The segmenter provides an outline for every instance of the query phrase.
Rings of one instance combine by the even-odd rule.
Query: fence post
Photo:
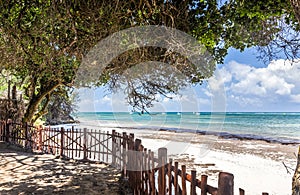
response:
[[[220,172],[219,175],[218,186],[218,190],[217,195],[233,195],[234,179],[234,178],[233,174],[228,173],[224,172]]]
[[[148,190],[149,188],[148,192],[149,192],[148,194],[150,195],[151,193],[151,169],[152,171],[151,164],[151,150],[149,149],[147,154],[148,158],[148,162],[147,166],[148,165],[146,169],[147,169],[148,179]]]
[[[72,143],[73,141],[71,148],[72,146],[72,150],[70,151],[72,151],[71,156],[72,159],[74,159],[74,127],[73,125],[71,129],[71,133]]]
[[[127,144],[128,140],[126,132],[123,132],[123,136],[122,149],[122,153],[123,167],[121,168],[122,170],[122,175],[123,179],[125,177],[127,177]]]
[[[141,164],[139,156],[140,152],[141,140],[139,139],[135,139],[134,146],[134,151],[133,156],[134,160],[133,164],[134,172],[134,177],[135,185],[134,183],[135,194],[141,194],[140,190],[141,188]]]
[[[173,161],[170,157],[168,167],[168,185],[169,195],[172,195],[172,163]]]
[[[116,137],[116,131],[114,130],[112,130],[112,166],[115,166],[116,164],[116,140],[115,135]]]
[[[144,148],[143,157],[143,169],[142,171],[144,172],[142,172],[144,180],[144,186],[143,190],[144,189],[143,193],[148,194],[149,190],[148,188],[149,180],[148,164],[148,159],[149,157],[147,153],[147,148]]]
[[[201,195],[207,195],[207,180],[208,176],[206,175],[201,175]]]
[[[6,142],[9,142],[10,132],[10,125],[11,121],[9,118],[6,122],[6,127],[5,130],[6,128],[5,134],[6,132]]]
[[[127,159],[128,157],[127,166],[127,174],[129,179],[129,183],[133,190],[134,188],[134,181],[135,183],[134,174],[134,154],[135,156],[134,149],[134,134],[130,133],[132,134],[129,134],[127,142]]]
[[[62,159],[63,155],[64,141],[64,129],[65,128],[61,127],[61,133],[60,148],[60,156]]]
[[[87,151],[87,128],[84,128],[83,141],[84,142],[83,145],[83,154],[84,152],[83,156],[83,160],[87,160],[87,154],[88,156]]]
[[[192,195],[196,195],[196,172],[197,171],[193,170],[191,172],[191,185],[190,194]]]
[[[179,193],[178,178],[178,162],[175,162],[174,169],[174,187],[175,195],[178,195]]]
[[[182,170],[181,178],[182,182],[182,195],[187,195],[186,184],[186,165],[183,165],[181,166]]]
[[[27,148],[28,144],[28,123],[26,122],[23,124],[25,129],[24,135],[25,133],[25,143],[24,147]],[[30,145],[29,147],[31,147]]]
[[[42,139],[42,128],[40,125],[38,128],[38,150],[41,151],[42,151],[43,140]],[[49,130],[50,132],[50,127]]]
[[[145,189],[144,180],[145,182],[144,172],[145,168],[144,170],[144,146],[142,145],[140,145],[138,154],[138,158],[140,163],[139,166],[140,164],[140,177],[141,185],[140,183],[141,194],[143,194],[146,192],[144,191]]]
[[[165,170],[165,166],[167,163],[167,148],[159,148],[158,151],[158,163],[159,171],[158,180],[159,194],[166,194],[166,183]]]
[[[244,195],[245,193],[245,191],[243,189],[239,188],[239,195]]]
[[[155,180],[155,167],[154,156],[154,152],[152,152],[150,153],[151,163],[151,167],[150,180],[151,186],[150,184],[151,188],[150,193],[152,195],[156,195]]]

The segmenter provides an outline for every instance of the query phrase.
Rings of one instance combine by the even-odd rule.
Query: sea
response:
[[[144,114],[127,112],[80,112],[76,114],[76,118],[80,121],[80,126],[93,126],[101,128],[103,127],[135,129],[141,131],[145,130],[162,131],[171,131],[179,133],[189,132],[206,135],[213,135],[228,139],[263,140],[269,142],[275,142],[283,144],[300,144],[300,112],[271,112],[228,112],[224,113],[206,112],[176,112],[148,113]]]

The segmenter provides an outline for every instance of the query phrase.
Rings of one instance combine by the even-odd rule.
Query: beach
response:
[[[188,174],[192,169],[197,171],[196,177],[200,179],[201,175],[208,175],[208,185],[218,187],[218,174],[221,172],[228,172],[234,174],[234,188],[235,194],[239,194],[239,188],[245,189],[246,194],[262,194],[262,192],[268,192],[269,194],[280,195],[291,194],[292,178],[296,164],[296,153],[298,148],[298,144],[284,144],[251,139],[246,139],[226,138],[213,135],[205,135],[188,132],[179,132],[173,131],[144,129],[124,127],[114,127],[96,126],[91,122],[87,123],[83,122],[73,130],[80,128],[86,128],[104,132],[115,130],[120,133],[125,132],[128,134],[133,133],[135,137],[141,140],[144,147],[151,150],[157,154],[160,147],[167,148],[168,158],[175,162],[179,162],[179,169],[182,165],[186,165]],[[64,160],[48,154],[35,154],[5,149],[0,151],[1,157],[1,191],[9,194],[20,193],[30,194],[33,193],[46,194],[50,192],[57,193],[81,193],[97,194],[98,189],[105,194],[120,193],[118,178],[121,174],[117,170],[104,164],[79,162],[75,160]],[[188,191],[190,185],[187,183]],[[197,193],[201,194],[199,188]],[[72,127],[69,124],[66,128]]]
[[[261,195],[263,191],[273,195],[291,195],[292,179],[296,165],[296,156],[298,149],[298,144],[287,144],[273,143],[260,140],[251,140],[227,139],[211,135],[203,135],[192,133],[181,133],[169,131],[157,131],[141,129],[136,129],[117,127],[113,127],[118,132],[134,133],[135,137],[141,139],[144,147],[157,153],[158,148],[165,147],[168,149],[168,158],[173,159],[173,162],[179,162],[179,166],[186,165],[188,174],[192,170],[197,170],[197,178],[200,179],[201,175],[208,175],[208,184],[215,187],[218,187],[218,176],[219,172],[228,172],[234,174],[234,188],[235,194],[239,194],[239,188],[245,189],[246,194],[257,195]],[[98,128],[103,131],[109,131],[113,128],[103,126]],[[91,126],[87,126],[87,128],[96,128]]]
[[[213,120],[207,114],[201,115],[197,115],[190,113],[174,113],[158,114],[153,117],[128,114],[129,113],[84,113],[79,117],[80,123],[76,128],[85,128],[104,131],[110,131],[113,129],[120,133],[125,132],[130,133],[134,133],[135,137],[141,139],[144,147],[157,153],[159,147],[165,147],[168,151],[168,158],[173,159],[173,162],[179,162],[179,166],[186,165],[187,171],[196,170],[198,179],[203,175],[208,175],[208,184],[215,187],[218,187],[218,176],[219,172],[228,172],[234,174],[234,188],[235,194],[239,194],[239,188],[245,189],[246,194],[256,195],[260,195],[264,192],[275,195],[286,195],[291,194],[292,180],[297,161],[296,156],[300,142],[299,129],[298,123],[300,119],[300,113],[230,113],[224,121],[220,120],[221,115],[217,115],[217,119]],[[214,129],[221,124],[225,125],[220,129]],[[191,125],[199,127],[194,130]]]
[[[186,165],[188,174],[191,170],[197,170],[197,179],[204,175],[208,175],[208,184],[215,187],[218,187],[218,176],[219,172],[228,172],[234,174],[234,186],[235,194],[238,194],[239,187],[245,190],[246,194],[258,195],[264,192],[275,195],[284,195],[291,194],[291,190],[292,178],[296,164],[296,159],[297,145],[286,145],[275,143],[268,143],[264,141],[224,139],[206,135],[199,135],[188,133],[179,133],[163,131],[143,131],[135,129],[121,128],[113,128],[119,132],[134,133],[136,138],[141,139],[143,146],[157,153],[158,148],[165,147],[168,149],[168,158],[173,159],[173,162],[179,162],[179,166]],[[48,154],[38,154],[26,153],[21,150],[4,149],[0,147],[1,161],[1,189],[2,193],[12,194],[17,193],[29,194],[36,193],[40,194],[55,193],[63,193],[68,194],[81,193],[98,194],[99,190],[103,192],[102,194],[120,194],[118,181],[120,172],[104,164],[84,163],[71,160],[67,161]],[[102,128],[100,130],[110,131],[111,128]]]
[[[298,145],[284,145],[276,143],[268,143],[264,141],[225,139],[202,135],[193,135],[193,142],[182,142],[192,136],[190,135],[184,135],[172,132],[150,132],[130,131],[142,139],[142,142],[145,147],[154,150],[160,147],[166,147],[168,150],[168,157],[178,162],[187,166],[187,170],[197,170],[197,176],[199,179],[202,174],[208,175],[208,184],[212,186],[218,186],[217,178],[220,171],[227,172],[234,174],[234,182],[235,194],[239,194],[238,191],[240,187],[245,190],[246,194],[257,195],[263,192],[267,192],[274,195],[286,195],[291,194],[292,179],[296,165],[296,157]],[[182,150],[179,148],[186,147]]]

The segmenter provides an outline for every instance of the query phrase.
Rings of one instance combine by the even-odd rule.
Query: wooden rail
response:
[[[193,195],[198,194],[205,195],[209,194],[216,195],[233,195],[234,187],[234,176],[230,173],[220,172],[218,179],[218,187],[214,187],[207,184],[208,175],[201,175],[200,179],[196,178],[196,170],[192,170],[190,174],[186,173],[186,166],[182,164],[180,170],[179,163],[167,158],[167,148],[159,148],[156,153],[146,148],[142,145],[142,140],[134,138],[134,134],[128,134],[124,132],[121,134],[113,130],[111,132],[88,129],[77,129],[73,127],[69,129],[60,128],[59,129],[36,127],[25,124],[19,124],[8,122],[0,122],[0,140],[15,144],[34,150],[38,150],[45,153],[51,153],[66,158],[88,161],[95,161],[108,163],[121,170],[123,179],[128,180],[130,186],[135,194],[163,195],[167,194],[184,195],[189,194]],[[245,191],[239,188],[239,194],[244,195]],[[265,195],[268,193],[261,193]]]

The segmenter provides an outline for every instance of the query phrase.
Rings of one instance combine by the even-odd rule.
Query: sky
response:
[[[300,62],[292,64],[282,59],[265,64],[256,58],[257,54],[255,49],[248,49],[241,53],[231,48],[225,59],[223,64],[218,64],[214,76],[205,81],[203,85],[191,86],[181,91],[179,95],[171,95],[172,99],[160,96],[157,96],[158,101],[150,111],[157,112],[197,112],[216,111],[220,112],[224,111],[229,112],[300,112]],[[80,112],[128,112],[132,109],[126,105],[125,97],[122,93],[110,94],[104,87],[95,89],[79,89],[80,101],[78,105]]]

